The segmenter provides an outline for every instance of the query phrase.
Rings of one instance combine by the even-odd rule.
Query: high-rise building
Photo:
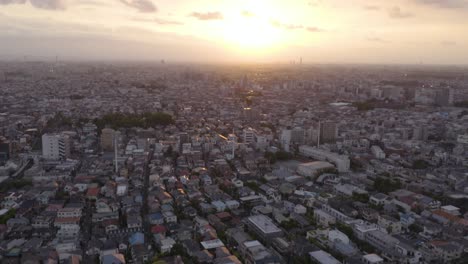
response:
[[[258,112],[256,110],[249,107],[245,108],[243,108],[243,119],[247,121],[254,121],[258,120],[259,116]]]
[[[435,96],[434,100],[436,105],[439,106],[448,106],[452,103],[453,99],[452,93],[451,89],[447,88],[441,88],[443,89],[439,89],[435,92]]]
[[[244,143],[251,144],[251,143],[255,143],[255,130],[251,128],[247,128],[243,130],[243,139]]]
[[[11,150],[11,142],[2,137],[0,137],[0,162],[3,162],[8,160],[9,158],[10,160]]]
[[[291,130],[291,142],[298,145],[301,145],[305,143],[305,132],[303,128],[299,127],[296,127]]]
[[[328,122],[320,122],[319,125],[319,144],[331,143],[335,143],[336,142],[337,134],[337,124],[334,122],[330,122],[326,121]]]
[[[69,137],[65,135],[57,134],[44,134],[42,137],[42,150],[43,158],[47,160],[62,160],[67,158],[70,154],[70,146]]]
[[[428,130],[426,126],[422,125],[422,126],[415,127],[413,131],[413,135],[412,139],[415,140],[417,140],[424,141],[428,139],[429,134]]]
[[[101,147],[103,151],[114,151],[115,132],[116,131],[110,128],[103,128],[101,132]]]
[[[280,142],[281,146],[282,147],[284,151],[289,152],[290,150],[292,134],[292,131],[289,129],[283,129],[281,132],[280,138]]]

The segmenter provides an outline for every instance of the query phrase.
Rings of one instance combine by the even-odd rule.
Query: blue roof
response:
[[[157,212],[156,213],[150,214],[149,217],[150,220],[155,220],[162,219],[164,218],[162,214],[163,213]]]
[[[133,247],[133,245],[144,244],[144,234],[140,232],[137,232],[133,234],[129,237],[129,242]]]

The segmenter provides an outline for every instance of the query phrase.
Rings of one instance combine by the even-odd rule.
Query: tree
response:
[[[394,191],[401,188],[401,183],[398,179],[392,180],[387,178],[377,177],[374,182],[373,186],[376,191],[387,194],[390,192]]]
[[[419,234],[417,233],[423,232],[424,229],[420,226],[416,224],[412,223],[414,224],[411,224],[408,228],[411,232],[415,233]]]
[[[6,224],[7,221],[12,218],[15,217],[16,213],[16,210],[14,209],[10,209],[8,212],[1,216],[0,217],[0,224]]]
[[[367,203],[369,200],[369,195],[366,193],[359,193],[353,192],[352,197],[353,200],[356,201],[364,203]]]
[[[412,168],[416,170],[418,170],[427,169],[429,166],[428,162],[427,162],[424,160],[415,160],[413,163]]]

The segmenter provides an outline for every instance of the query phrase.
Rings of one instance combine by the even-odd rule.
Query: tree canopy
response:
[[[169,125],[174,123],[172,116],[166,113],[160,112],[156,112],[152,113],[150,112],[141,114],[115,113],[107,114],[100,118],[94,120],[94,122],[99,129],[101,129],[107,126],[111,127],[115,129],[124,128],[139,127],[146,128],[153,127],[161,125]]]

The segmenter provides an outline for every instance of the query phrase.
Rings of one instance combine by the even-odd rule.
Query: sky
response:
[[[306,63],[434,64],[468,64],[468,0],[153,0],[0,0],[0,59],[32,59],[45,60],[58,58],[65,60],[130,60],[192,62],[204,62],[287,63],[301,59]]]

